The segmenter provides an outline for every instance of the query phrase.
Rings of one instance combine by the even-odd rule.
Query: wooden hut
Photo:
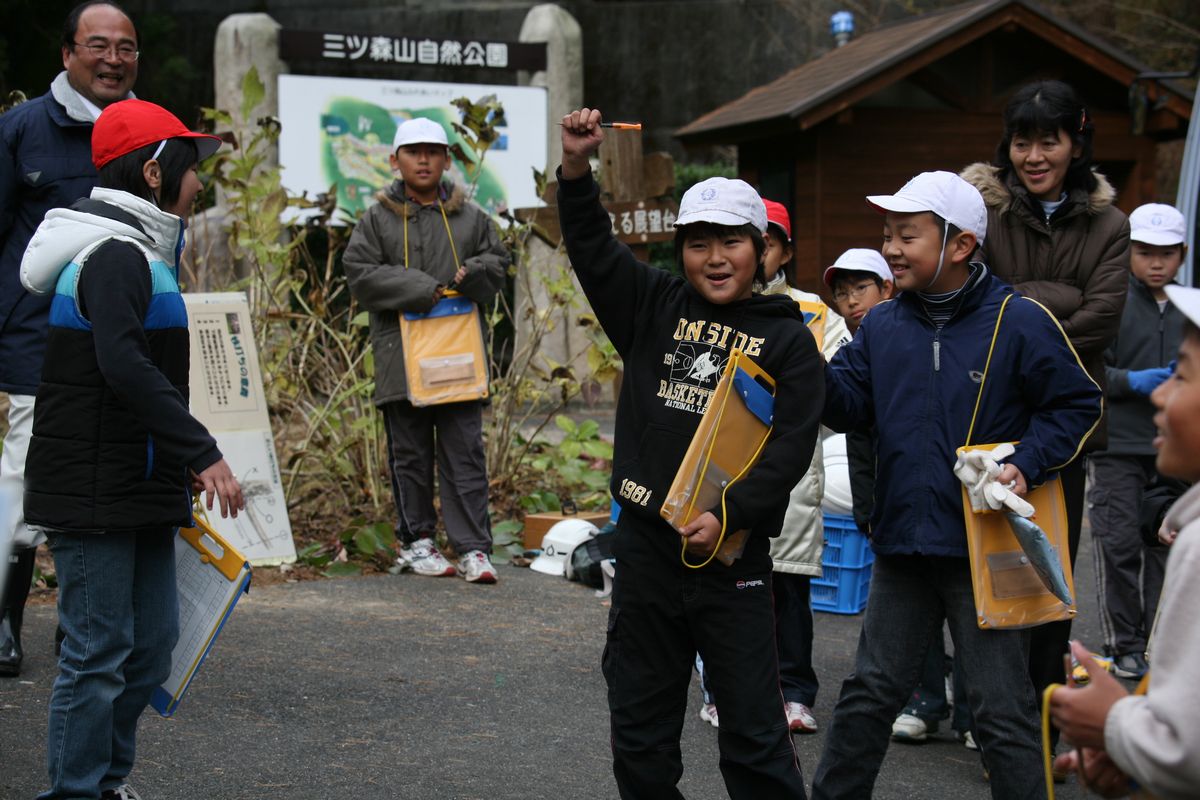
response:
[[[880,28],[853,40],[704,115],[675,132],[685,145],[736,144],[740,176],[792,209],[797,281],[805,289],[821,291],[820,272],[848,247],[879,245],[881,222],[865,205],[864,195],[893,192],[915,173],[933,169],[959,170],[970,162],[991,160],[1002,132],[1001,113],[1010,95],[1022,85],[1036,78],[1058,78],[1079,90],[1096,124],[1095,161],[1119,190],[1119,206],[1126,211],[1154,199],[1157,142],[1185,136],[1191,109],[1191,94],[1171,82],[1142,81],[1152,109],[1137,120],[1141,131],[1135,134],[1129,101],[1130,87],[1147,66],[1074,26],[1023,0],[978,0]]]

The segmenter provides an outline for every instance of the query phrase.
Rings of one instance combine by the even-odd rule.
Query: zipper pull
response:
[[[935,372],[940,370],[940,341],[936,337],[933,343],[933,359]]]

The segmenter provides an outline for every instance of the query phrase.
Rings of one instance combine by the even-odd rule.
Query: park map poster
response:
[[[282,126],[278,145],[285,187],[295,193],[306,192],[310,198],[334,188],[344,220],[353,220],[374,202],[375,193],[393,181],[389,160],[394,133],[400,122],[421,115],[444,125],[450,144],[460,143],[469,154],[469,149],[451,125],[462,117],[451,101],[464,96],[474,102],[494,93],[503,108],[506,124],[498,129],[500,137],[487,152],[472,198],[491,215],[507,209],[540,205],[532,170],[544,170],[547,158],[547,100],[544,88],[283,75],[279,79],[279,107]],[[446,175],[461,186],[471,184],[463,165],[454,160]]]

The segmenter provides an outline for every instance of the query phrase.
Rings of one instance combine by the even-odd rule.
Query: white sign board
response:
[[[207,516],[212,527],[256,566],[295,561],[296,554],[270,426],[256,347],[253,337],[248,303],[243,293],[184,294],[189,320],[190,346],[190,401],[192,415],[207,427],[240,482],[247,507],[236,519],[223,519],[215,510]]]
[[[539,205],[532,169],[545,170],[547,147],[547,98],[545,88],[282,75],[279,79],[279,113],[282,125],[278,144],[283,183],[289,190],[314,196],[336,186],[339,208],[353,217],[374,202],[374,194],[394,180],[389,161],[395,129],[400,122],[416,116],[430,117],[445,127],[450,144],[462,143],[464,151],[471,152],[450,124],[462,120],[452,101],[463,96],[474,102],[494,93],[502,106],[507,124],[499,128],[500,138],[488,151],[472,198],[488,212]],[[470,185],[464,167],[455,160],[447,175],[459,185]]]

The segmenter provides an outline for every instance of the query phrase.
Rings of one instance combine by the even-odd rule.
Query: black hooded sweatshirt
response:
[[[785,295],[761,295],[721,305],[708,302],[683,278],[643,264],[613,235],[610,217],[599,201],[599,189],[591,175],[564,181],[560,173],[558,195],[560,222],[570,261],[600,323],[625,363],[616,417],[612,493],[626,513],[667,526],[658,512],[733,348],[741,350],[777,381],[773,431],[756,466],[726,492],[727,531],[749,529],[755,536],[779,535],[790,492],[812,461],[824,400],[823,359],[795,301]],[[720,520],[721,507],[710,509]]]

